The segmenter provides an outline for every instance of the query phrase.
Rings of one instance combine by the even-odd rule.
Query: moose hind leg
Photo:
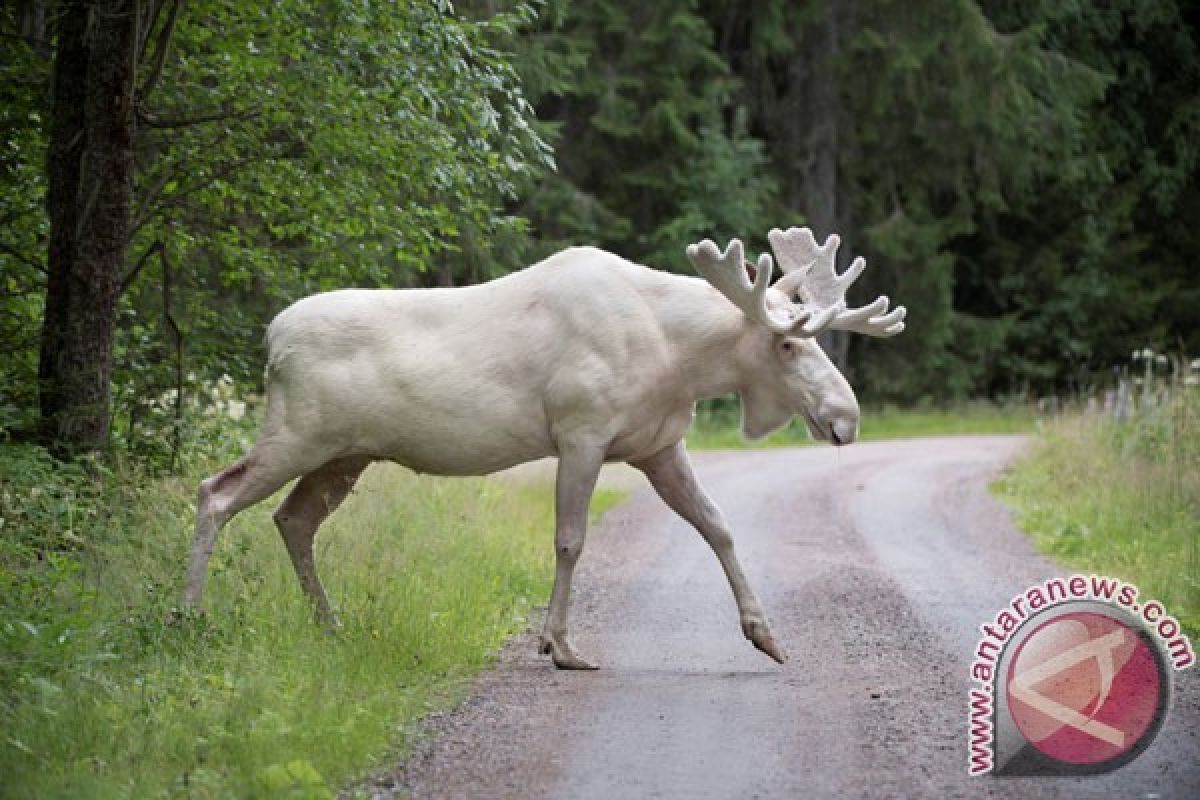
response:
[[[271,457],[269,448],[260,443],[246,456],[215,475],[201,482],[198,493],[196,525],[185,588],[184,603],[187,608],[198,608],[201,602],[210,559],[220,530],[238,512],[268,497],[293,478],[296,474]]]
[[[316,570],[313,547],[316,532],[323,521],[334,512],[349,493],[371,459],[357,456],[334,460],[307,474],[296,485],[274,513],[273,518],[287,549],[302,588],[312,604],[317,620],[326,627],[335,628],[338,624]]]

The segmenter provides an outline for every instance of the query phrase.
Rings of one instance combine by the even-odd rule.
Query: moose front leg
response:
[[[580,657],[575,651],[568,638],[567,631],[571,584],[575,565],[583,549],[586,532],[588,507],[604,457],[604,449],[592,447],[560,448],[556,488],[556,572],[547,616],[541,639],[541,652],[552,656],[554,664],[560,669],[596,669],[595,665]]]
[[[731,532],[721,512],[697,482],[684,446],[681,441],[644,460],[631,464],[644,473],[665,503],[694,527],[713,549],[727,577],[737,603],[743,632],[756,648],[780,663],[786,661],[786,656],[771,634],[765,612],[750,586],[736,557]]]

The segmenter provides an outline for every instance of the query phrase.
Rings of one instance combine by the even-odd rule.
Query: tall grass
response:
[[[345,627],[333,636],[315,627],[270,516],[271,501],[245,512],[226,527],[212,562],[205,615],[186,615],[175,610],[190,534],[194,480],[165,479],[139,490],[123,485],[79,502],[78,524],[68,523],[57,500],[47,507],[61,535],[54,547],[19,547],[20,532],[0,550],[0,795],[10,798],[325,797],[404,744],[413,720],[458,698],[468,680],[547,595],[552,572],[552,498],[548,488],[515,488],[486,480],[423,477],[378,464],[318,537],[318,559],[325,582]],[[5,509],[20,515],[23,496],[39,487],[10,476],[4,481]],[[8,447],[5,466],[39,460]],[[599,492],[594,509],[613,504],[618,496]]]
[[[995,488],[1015,508],[1019,524],[1029,532],[1039,548],[1071,567],[1110,575],[1138,585],[1144,595],[1160,599],[1194,636],[1200,633],[1200,390],[1180,387],[1170,402],[1142,410],[1123,423],[1115,423],[1109,415],[1092,412],[1064,416],[1047,426],[1029,457],[1017,465]]]
[[[860,439],[865,441],[940,435],[1025,433],[1033,431],[1036,415],[1030,407],[1017,405],[1000,405],[978,402],[945,409],[929,408],[901,409],[893,406],[867,407],[861,411]],[[813,442],[802,420],[797,417],[785,428],[757,442],[746,442],[740,434],[738,413],[733,407],[701,410],[686,438],[690,449],[734,449],[807,445]]]

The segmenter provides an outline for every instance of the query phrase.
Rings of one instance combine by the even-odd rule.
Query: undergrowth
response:
[[[1109,575],[1137,585],[1145,596],[1159,599],[1193,636],[1200,635],[1200,390],[1184,389],[1168,403],[1142,411],[1120,424],[1107,415],[1093,412],[1065,416],[1046,426],[1029,457],[1017,464],[995,488],[1014,508],[1019,522],[1040,549],[1072,568]]]
[[[548,596],[553,557],[552,495],[547,487],[515,488],[488,480],[421,477],[385,464],[370,467],[357,491],[321,530],[317,544],[318,565],[345,628],[332,636],[315,626],[269,514],[278,498],[243,512],[222,532],[206,594],[207,613],[182,613],[177,607],[193,522],[195,483],[214,463],[191,463],[186,477],[149,477],[124,468],[57,464],[36,447],[3,445],[0,454],[0,789],[6,798],[327,798],[383,758],[402,749],[414,720],[459,698],[469,678],[487,663],[506,636],[526,625],[530,612]],[[594,510],[614,504],[617,494],[598,491]]]

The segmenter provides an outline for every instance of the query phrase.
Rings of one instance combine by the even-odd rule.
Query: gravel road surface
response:
[[[790,659],[779,667],[742,639],[735,606],[716,559],[697,534],[665,508],[647,486],[592,530],[577,575],[571,630],[581,653],[602,665],[597,673],[556,672],[528,633],[509,643],[496,669],[482,677],[462,709],[432,719],[416,755],[370,786],[376,798],[814,798],[823,797],[1200,798],[1200,683],[1195,669],[1178,674],[1168,721],[1148,751],[1115,774],[1082,778],[970,778],[966,770],[968,668],[979,630],[1016,593],[1047,578],[1069,574],[1036,554],[986,487],[1025,445],[1021,437],[957,437],[780,450],[693,454],[699,477],[734,526],[739,556]]]

